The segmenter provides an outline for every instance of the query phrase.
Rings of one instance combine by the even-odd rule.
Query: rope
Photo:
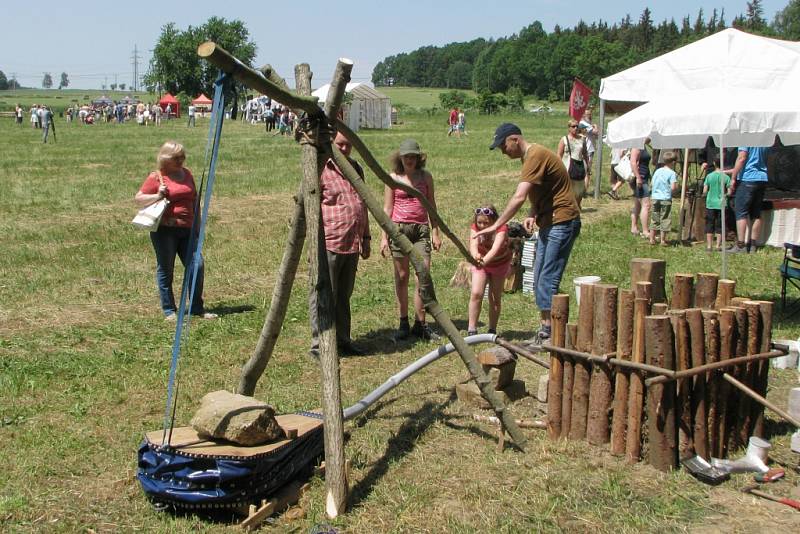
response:
[[[176,382],[178,363],[185,328],[185,335],[188,339],[189,325],[186,310],[191,310],[205,235],[208,214],[215,177],[215,171],[224,115],[224,87],[230,76],[221,74],[215,82],[215,92],[204,159],[207,164],[207,179],[205,167],[195,205],[195,214],[200,214],[199,221],[196,215],[193,221],[188,250],[192,251],[192,260],[185,269],[177,318],[175,334],[173,343],[164,420],[164,433],[162,437],[162,446],[168,445],[171,439],[175,410],[177,405]]]

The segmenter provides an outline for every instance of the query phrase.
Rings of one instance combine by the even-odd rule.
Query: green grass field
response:
[[[189,130],[183,120],[145,129],[134,124],[81,126],[57,121],[58,142],[42,145],[39,131],[4,118],[0,123],[4,149],[0,155],[0,211],[0,447],[0,529],[9,532],[236,532],[238,527],[195,517],[157,513],[149,506],[135,478],[137,448],[145,432],[161,428],[173,327],[160,315],[154,278],[155,261],[148,236],[132,227],[133,195],[154,164],[160,143],[173,138],[187,145],[187,167],[201,178],[208,122]],[[498,454],[493,427],[473,421],[472,411],[455,400],[452,387],[467,375],[458,357],[449,357],[413,377],[347,426],[346,456],[353,462],[351,511],[332,523],[345,532],[495,532],[747,530],[793,524],[792,510],[773,509],[736,491],[750,479],[742,474],[722,488],[708,489],[683,472],[665,476],[643,464],[633,466],[583,442],[550,442],[541,430],[530,430],[527,454],[508,447]],[[300,173],[299,146],[288,138],[269,136],[259,127],[226,122],[205,249],[207,308],[221,314],[219,321],[194,321],[180,367],[177,424],[187,425],[201,397],[210,390],[235,389],[241,368],[255,346],[274,284]],[[518,122],[529,139],[553,148],[564,131],[566,116],[468,116],[468,137],[447,138],[446,118],[404,113],[402,124],[388,131],[364,131],[362,137],[381,162],[407,137],[415,137],[427,153],[441,213],[453,230],[466,237],[474,206],[487,201],[504,206],[516,183],[520,164],[488,149],[495,125],[507,119]],[[348,406],[406,365],[436,346],[424,343],[395,344],[390,337],[397,323],[391,264],[376,252],[361,264],[353,301],[353,335],[371,355],[341,360],[342,398]],[[652,248],[628,232],[627,201],[586,200],[583,227],[561,287],[572,293],[572,278],[590,273],[627,288],[631,257],[666,258],[669,273],[719,271],[719,259],[696,247]],[[319,372],[307,353],[309,342],[306,263],[302,262],[279,343],[255,395],[283,413],[320,406]],[[772,250],[754,256],[731,256],[728,275],[738,281],[738,294],[777,300],[780,251]],[[439,299],[460,328],[466,328],[468,292],[447,286],[460,258],[450,243],[433,256],[432,272]],[[531,297],[518,293],[504,296],[499,334],[516,341],[530,336],[538,321]],[[317,479],[302,502],[306,517],[292,522],[278,518],[279,531],[304,532],[324,521],[324,481]],[[786,466],[797,462],[788,452],[789,430],[771,419],[772,458]],[[769,398],[783,406],[797,373],[773,371]],[[543,406],[529,397],[512,407],[517,418],[541,418]],[[540,370],[521,360],[516,373],[535,392]],[[797,338],[797,322],[777,320],[775,338]],[[431,95],[408,92],[407,102],[428,102]],[[786,486],[798,487],[798,475],[787,468]],[[376,196],[383,192],[377,177],[367,176]]]

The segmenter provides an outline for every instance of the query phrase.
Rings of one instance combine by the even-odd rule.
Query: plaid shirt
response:
[[[321,213],[327,250],[334,253],[343,254],[360,254],[362,238],[369,235],[369,228],[366,207],[356,191],[344,176],[331,158],[326,164],[320,176],[321,190]],[[363,180],[363,170],[355,161],[350,160],[356,170]]]

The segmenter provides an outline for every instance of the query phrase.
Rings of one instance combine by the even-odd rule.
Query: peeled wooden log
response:
[[[714,308],[719,310],[730,305],[731,300],[735,294],[736,283],[734,280],[724,279],[719,279],[717,287],[717,293]]]
[[[716,374],[705,374],[707,383],[706,394],[706,403],[708,415],[708,422],[707,431],[709,447],[707,459],[712,456],[716,456],[719,449],[719,405],[721,381]],[[704,328],[706,352],[706,363],[708,364],[720,361],[720,349],[719,312],[715,310],[706,310],[702,312],[704,323]]]
[[[758,301],[760,313],[760,352],[767,352],[770,348],[772,341],[772,321],[774,304],[770,301]],[[756,392],[765,398],[767,393],[769,365],[769,361],[761,361],[757,368],[757,377],[755,385]],[[762,405],[754,405],[754,423],[753,434],[759,437],[764,437],[764,411]]]
[[[568,438],[570,433],[572,416],[572,401],[574,385],[575,371],[575,365],[573,357],[565,356],[563,362],[563,377],[562,410],[562,427],[561,438]],[[566,331],[567,333],[565,344],[566,348],[574,350],[577,337],[577,324],[568,322]]]
[[[636,283],[642,281],[647,281],[652,283],[652,300],[654,303],[659,302],[665,302],[666,298],[665,283],[666,261],[657,259],[647,258],[633,258],[630,263],[631,267],[631,284],[634,288]]]
[[[675,407],[675,386],[673,381],[662,384],[657,384],[648,388],[647,397],[649,464],[659,470],[667,472],[676,467],[678,458]],[[669,317],[661,315],[652,315],[645,318],[645,343],[647,364],[654,365],[674,370],[673,336]]]
[[[551,352],[547,402],[548,424],[548,434],[551,439],[557,439],[561,437],[562,431],[562,400],[564,372],[562,355]],[[564,347],[566,339],[566,326],[569,315],[569,296],[563,294],[553,295],[551,309],[551,343],[555,346]]]
[[[612,372],[610,365],[597,363],[593,365],[590,387],[587,429],[587,439],[590,444],[597,445],[608,443],[610,439],[609,414],[613,395]],[[608,354],[616,351],[617,335],[617,286],[604,284],[596,284],[594,290],[594,320],[592,353],[598,355]]]
[[[708,444],[708,419],[706,399],[706,378],[705,374],[695,376],[691,380],[691,417],[693,424],[692,430],[695,453],[705,459],[710,459]],[[691,367],[698,367],[706,364],[704,323],[701,308],[691,308],[686,310],[686,318],[688,327],[690,343]]]
[[[673,276],[672,293],[670,304],[670,309],[686,309],[692,307],[694,299],[694,277],[692,274],[678,273]]]
[[[641,434],[644,400],[644,376],[639,372],[633,371],[630,376],[630,384],[626,433],[626,444],[625,449],[627,461],[633,463],[638,462],[641,454]],[[633,341],[631,358],[633,362],[645,363],[645,317],[649,314],[650,304],[649,298],[640,297],[639,295],[646,295],[650,285],[644,286],[640,282],[635,288],[633,331]]]
[[[676,409],[678,428],[678,452],[680,460],[694,455],[694,445],[693,440],[691,398],[692,381],[688,379],[677,381]],[[676,369],[680,371],[685,371],[691,367],[690,343],[688,326],[685,309],[673,310],[669,314],[674,336],[674,350]]]
[[[590,364],[584,360],[579,360],[574,362],[574,377],[571,425],[569,438],[575,440],[586,438],[590,381],[591,371]],[[592,347],[594,304],[594,284],[582,284],[579,289],[581,297],[580,301],[577,334],[577,343],[576,350],[584,352],[590,352]]]
[[[695,289],[695,306],[702,309],[713,309],[715,306],[719,276],[717,273],[698,273]]]
[[[613,405],[611,432],[611,454],[619,456],[625,454],[625,431],[627,422],[630,382],[628,372],[617,366],[615,374],[615,387]],[[619,291],[618,317],[617,357],[620,359],[630,361],[632,356],[633,342],[634,294],[633,290],[623,289]]]

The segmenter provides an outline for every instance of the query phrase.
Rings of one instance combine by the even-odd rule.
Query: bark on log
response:
[[[631,284],[634,291],[634,298],[637,299],[647,299],[647,303],[648,315],[653,301],[652,295],[653,291],[653,283],[646,281],[642,281]]]
[[[642,281],[648,281],[653,284],[652,291],[652,302],[656,303],[665,302],[666,293],[665,286],[666,260],[647,258],[633,258],[631,261],[631,284],[635,287],[636,283]]]
[[[569,437],[574,440],[585,439],[586,435],[591,371],[590,364],[584,360],[576,360],[574,366],[573,400],[570,433]],[[579,289],[581,297],[580,301],[577,334],[577,343],[576,350],[584,352],[591,352],[592,341],[594,306],[594,284],[582,284]]]
[[[758,353],[760,345],[759,335],[761,330],[759,305],[757,301],[748,300],[742,303],[747,317],[747,327],[745,345],[745,354],[752,355]],[[739,443],[746,444],[753,433],[757,404],[748,397],[740,395],[739,414],[738,421],[739,425]],[[742,382],[750,388],[757,389],[759,362],[748,362],[744,367]]]
[[[707,385],[706,403],[708,414],[707,432],[709,444],[708,456],[715,456],[719,448],[719,436],[718,432],[719,422],[719,412],[720,380],[714,372],[699,376],[705,376]],[[719,312],[715,310],[705,310],[702,312],[704,321],[704,330],[706,341],[706,361],[708,365],[720,361],[720,351]]]
[[[692,381],[688,379],[677,381],[676,409],[678,429],[678,449],[679,459],[688,458],[694,456],[694,449],[692,425],[692,416],[691,397]],[[671,321],[674,337],[674,351],[677,370],[682,371],[689,369],[691,365],[690,342],[688,325],[685,310],[671,310],[669,317]]]
[[[610,442],[610,409],[613,396],[612,370],[609,364],[594,364],[590,385],[587,431],[588,442],[596,446]],[[618,290],[617,286],[604,284],[596,284],[594,288],[594,312],[593,343],[592,352],[597,355],[607,354],[615,351],[617,342],[617,306]]]
[[[611,454],[620,456],[625,454],[625,433],[628,410],[628,396],[630,387],[629,372],[617,366],[615,374],[615,386],[611,430]],[[619,293],[618,315],[617,322],[618,327],[617,350],[617,357],[622,360],[631,361],[633,338],[634,294],[632,290],[621,289]]]
[[[714,451],[717,458],[727,458],[728,444],[730,434],[730,428],[728,425],[728,418],[729,408],[728,403],[731,396],[731,389],[728,384],[717,377],[716,379],[721,381],[718,390],[718,416],[719,418],[717,430],[717,449]],[[731,358],[735,351],[735,332],[736,326],[735,309],[725,307],[720,310],[719,334],[720,348],[720,361],[724,361]]]
[[[677,442],[675,408],[675,391],[674,382],[669,382],[665,384],[658,384],[648,388],[647,402],[648,428],[649,463],[659,470],[667,472],[675,468],[677,464]],[[661,315],[651,316],[645,318],[646,338],[645,342],[647,363],[674,370],[673,336],[669,317]]]
[[[563,357],[552,351],[550,362],[547,404],[548,420],[548,434],[551,439],[557,439],[561,437],[562,431],[562,399],[564,375],[563,362]],[[551,343],[555,346],[564,347],[566,338],[566,326],[569,315],[569,295],[559,294],[553,296],[551,308],[552,329],[551,334]]]
[[[719,276],[717,273],[697,273],[697,281],[695,289],[695,306],[702,309],[713,309],[715,306]]]
[[[728,386],[729,391],[726,430],[728,434],[728,446],[730,451],[740,447],[747,442],[740,440],[740,430],[742,421],[740,417],[744,412],[743,403],[747,403],[748,399],[739,394],[737,390]],[[730,305],[730,308],[734,310],[734,346],[732,358],[746,356],[747,317],[747,311],[742,307]],[[740,364],[727,371],[739,380],[744,380],[746,364]]]
[[[641,434],[644,398],[644,378],[641,372],[633,371],[630,376],[630,386],[628,410],[626,440],[626,453],[627,461],[631,463],[638,462],[641,454]],[[648,314],[650,309],[650,299],[637,296],[647,294],[649,286],[641,283],[636,285],[634,306],[632,361],[638,363],[645,363],[645,318]]]
[[[731,300],[735,294],[736,283],[734,280],[724,279],[719,279],[717,287],[717,293],[714,308],[719,310],[730,305]]]
[[[571,357],[565,356],[563,360],[563,377],[562,410],[562,427],[561,438],[568,438],[570,432],[572,416],[572,400],[574,384],[575,360]],[[575,344],[577,336],[577,324],[573,323],[567,323],[565,345],[569,349],[575,349]]]
[[[691,401],[693,428],[692,430],[695,453],[705,459],[710,459],[708,445],[708,419],[706,401],[706,376],[702,374],[696,376],[689,380],[691,387]],[[705,364],[705,337],[703,316],[700,308],[692,308],[685,311],[689,333],[691,360],[691,367],[698,367]]]
[[[663,302],[654,302],[652,306],[651,313],[654,315],[665,315],[668,310],[668,305]]]
[[[760,335],[760,352],[767,352],[770,348],[772,341],[772,321],[774,304],[770,301],[758,301],[759,305],[761,330]],[[757,377],[755,387],[757,393],[766,398],[767,393],[769,365],[769,361],[763,361],[758,364],[757,371]],[[764,410],[759,406],[754,406],[755,412],[753,434],[759,437],[764,437]]]
[[[673,276],[672,291],[672,295],[670,305],[670,309],[682,310],[693,307],[694,297],[694,275],[685,273],[677,273]]]

